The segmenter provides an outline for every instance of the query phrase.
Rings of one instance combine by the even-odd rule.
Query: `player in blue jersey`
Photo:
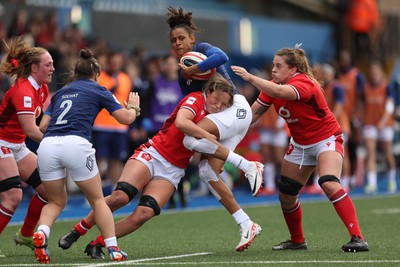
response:
[[[59,215],[65,207],[67,199],[67,194],[65,186],[66,178],[66,171],[82,191],[93,209],[96,222],[100,231],[105,238],[105,243],[112,261],[126,260],[128,255],[118,248],[115,233],[113,216],[103,197],[101,181],[95,158],[95,150],[90,142],[93,122],[99,112],[104,108],[122,124],[131,124],[140,113],[139,105],[140,101],[138,93],[131,93],[124,109],[108,90],[97,83],[100,72],[100,66],[89,49],[82,49],[74,69],[69,75],[66,86],[55,93],[47,110],[41,121],[40,128],[44,132],[44,137],[38,149],[38,166],[40,175],[48,197],[48,204],[43,208],[39,221],[39,225],[33,237],[35,248],[36,259],[41,263],[50,263],[50,256],[46,246],[50,233],[50,229]]]
[[[170,31],[169,35],[172,48],[176,55],[180,58],[187,52],[192,51],[199,52],[207,56],[205,60],[196,65],[188,67],[180,64],[179,76],[178,79],[183,95],[187,94],[194,91],[199,91],[207,81],[193,79],[191,74],[200,73],[210,69],[216,68],[218,73],[228,80],[232,85],[235,91],[234,100],[234,104],[223,112],[208,115],[196,124],[216,136],[222,145],[233,151],[243,138],[248,131],[252,118],[252,114],[250,106],[245,97],[239,94],[223,65],[228,61],[228,56],[219,48],[204,42],[196,42],[196,38],[195,34],[202,30],[197,27],[193,21],[191,12],[185,13],[182,8],[177,9],[173,7],[169,7],[166,21],[170,27]],[[249,216],[243,211],[236,201],[232,193],[218,175],[223,167],[224,161],[218,159],[213,157],[208,157],[201,160],[199,164],[199,176],[206,183],[210,190],[220,202],[230,213],[241,228],[241,239],[235,250],[241,252],[249,246],[254,239],[261,231],[260,226],[250,220]],[[249,181],[253,196],[257,195],[262,185],[263,164],[256,162],[250,162],[244,169],[245,175]],[[197,140],[193,137],[188,136],[184,139],[186,148],[202,153],[207,153],[198,147],[194,150],[194,145]],[[229,157],[227,161],[231,161]]]

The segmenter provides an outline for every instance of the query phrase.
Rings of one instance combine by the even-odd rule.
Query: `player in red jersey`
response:
[[[39,47],[30,47],[23,41],[22,37],[18,37],[12,44],[8,52],[2,60],[0,70],[10,76],[16,75],[16,79],[6,94],[0,107],[0,196],[1,200],[0,209],[0,233],[4,230],[20,203],[22,198],[21,180],[32,186],[38,192],[31,199],[23,226],[16,234],[14,238],[16,244],[25,245],[33,249],[32,237],[42,209],[47,202],[45,192],[41,182],[37,168],[37,156],[27,148],[24,141],[27,136],[36,142],[40,142],[43,135],[36,123],[36,118],[41,114],[44,103],[48,95],[48,85],[51,81],[54,70],[52,57],[46,49]]]
[[[196,137],[201,145],[209,148],[210,153],[225,161],[232,152],[215,141],[217,137],[201,128],[195,124],[208,114],[221,112],[233,105],[234,93],[232,85],[217,73],[205,84],[203,92],[193,92],[183,98],[157,134],[148,142],[138,148],[126,163],[116,188],[110,196],[106,197],[106,201],[112,212],[126,205],[141,191],[140,201],[133,213],[116,223],[115,227],[117,239],[137,230],[152,217],[159,215],[162,207],[166,204],[175,191],[194,152],[187,149],[184,144],[185,135]],[[59,239],[59,246],[64,249],[68,249],[80,236],[85,234],[95,223],[92,211],[86,218],[76,225],[74,229]],[[102,258],[102,252],[101,247],[105,247],[103,236],[99,236],[87,246],[85,252],[95,259]],[[236,155],[244,161],[245,159],[240,156]]]
[[[354,205],[350,197],[343,189],[339,180],[343,162],[343,142],[342,131],[333,114],[328,107],[323,91],[313,75],[304,50],[298,45],[294,48],[284,48],[276,52],[273,61],[272,82],[249,74],[244,68],[237,66],[232,66],[232,70],[245,80],[251,83],[261,91],[257,101],[252,105],[253,117],[253,124],[273,105],[280,116],[285,119],[292,137],[282,165],[281,177],[278,182],[279,191],[279,197],[283,214],[291,235],[291,239],[274,246],[272,250],[307,249],[307,245],[302,228],[302,210],[298,197],[300,189],[304,186],[312,173],[317,167],[320,177],[318,181],[324,192],[334,206],[337,213],[347,228],[351,238],[350,242],[342,246],[342,250],[346,252],[368,251],[369,247],[361,233]]]

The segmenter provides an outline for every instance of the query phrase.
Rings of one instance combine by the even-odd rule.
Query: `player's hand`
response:
[[[245,68],[238,66],[231,66],[232,71],[237,75],[241,77],[243,80],[248,81],[250,80],[252,75],[250,73],[249,74]]]
[[[128,99],[128,102],[124,101],[124,104],[127,106],[129,104],[135,107],[140,107],[140,97],[137,92],[130,92]]]

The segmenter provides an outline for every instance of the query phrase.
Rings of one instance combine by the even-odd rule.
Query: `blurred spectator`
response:
[[[366,193],[377,193],[377,145],[380,141],[383,157],[387,164],[388,185],[387,189],[389,193],[395,193],[397,189],[396,180],[396,164],[392,149],[393,145],[394,131],[394,102],[393,93],[390,88],[385,77],[382,65],[378,62],[374,62],[369,65],[369,78],[363,93],[364,107],[364,120],[363,135],[367,153],[367,184],[365,188]]]
[[[17,9],[12,16],[11,22],[8,27],[8,31],[7,32],[8,38],[19,36],[26,34],[28,31],[27,26],[28,18],[28,14],[26,10],[24,9]]]
[[[260,193],[260,195],[271,195],[276,194],[276,183],[277,173],[279,173],[281,169],[282,159],[284,157],[288,143],[288,136],[284,119],[279,116],[274,109],[270,109],[264,114],[268,114],[261,117],[257,125],[260,135],[260,151],[264,160],[264,187]]]
[[[348,140],[350,131],[350,122],[348,114],[344,110],[345,93],[344,88],[335,78],[336,72],[335,68],[331,65],[326,63],[321,65],[321,79],[327,102],[328,106],[331,110],[338,121],[341,127],[343,134],[345,145],[344,145],[346,150],[347,145],[346,144]],[[341,182],[343,188],[348,192],[350,188],[350,180],[351,176],[349,155],[348,151],[345,151],[342,171]]]
[[[348,25],[354,34],[356,47],[355,46],[356,59],[364,59],[366,58],[375,52],[373,46],[373,40],[377,34],[379,29],[380,18],[379,11],[377,5],[376,0],[351,0],[347,11],[346,18]]]
[[[344,110],[350,119],[350,126],[349,139],[347,143],[348,152],[350,160],[352,177],[351,181],[356,183],[352,186],[359,187],[363,185],[364,169],[364,159],[363,157],[365,153],[362,148],[361,124],[360,120],[362,111],[360,96],[361,92],[364,90],[365,82],[365,76],[357,67],[353,66],[351,55],[348,50],[342,50],[339,55],[338,62],[338,80],[343,86],[345,90]]]
[[[146,115],[141,123],[146,125],[146,129],[150,138],[160,130],[165,121],[173,111],[181,99],[182,95],[178,82],[178,64],[177,59],[173,56],[169,55],[162,58],[160,66],[161,73],[154,78],[150,83],[149,89],[146,91],[142,102],[147,104],[142,113]]]
[[[103,188],[105,195],[110,194],[114,188],[121,174],[123,166],[123,162],[127,156],[128,132],[128,125],[122,125],[105,110],[102,110],[98,115],[94,123],[93,132],[93,144],[96,150],[96,157],[100,172],[106,181]],[[124,58],[122,54],[118,52],[111,52],[107,58],[107,64],[100,74],[99,84],[110,90],[122,105],[128,98],[131,91],[131,81],[128,75],[122,71],[124,64]]]

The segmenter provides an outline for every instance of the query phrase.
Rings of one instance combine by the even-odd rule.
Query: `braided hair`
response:
[[[177,28],[185,28],[189,34],[193,34],[197,32],[202,32],[203,30],[195,25],[192,18],[192,12],[190,12],[184,13],[183,8],[179,6],[179,10],[169,5],[168,10],[167,17],[166,22],[167,22],[169,26],[171,31]]]

